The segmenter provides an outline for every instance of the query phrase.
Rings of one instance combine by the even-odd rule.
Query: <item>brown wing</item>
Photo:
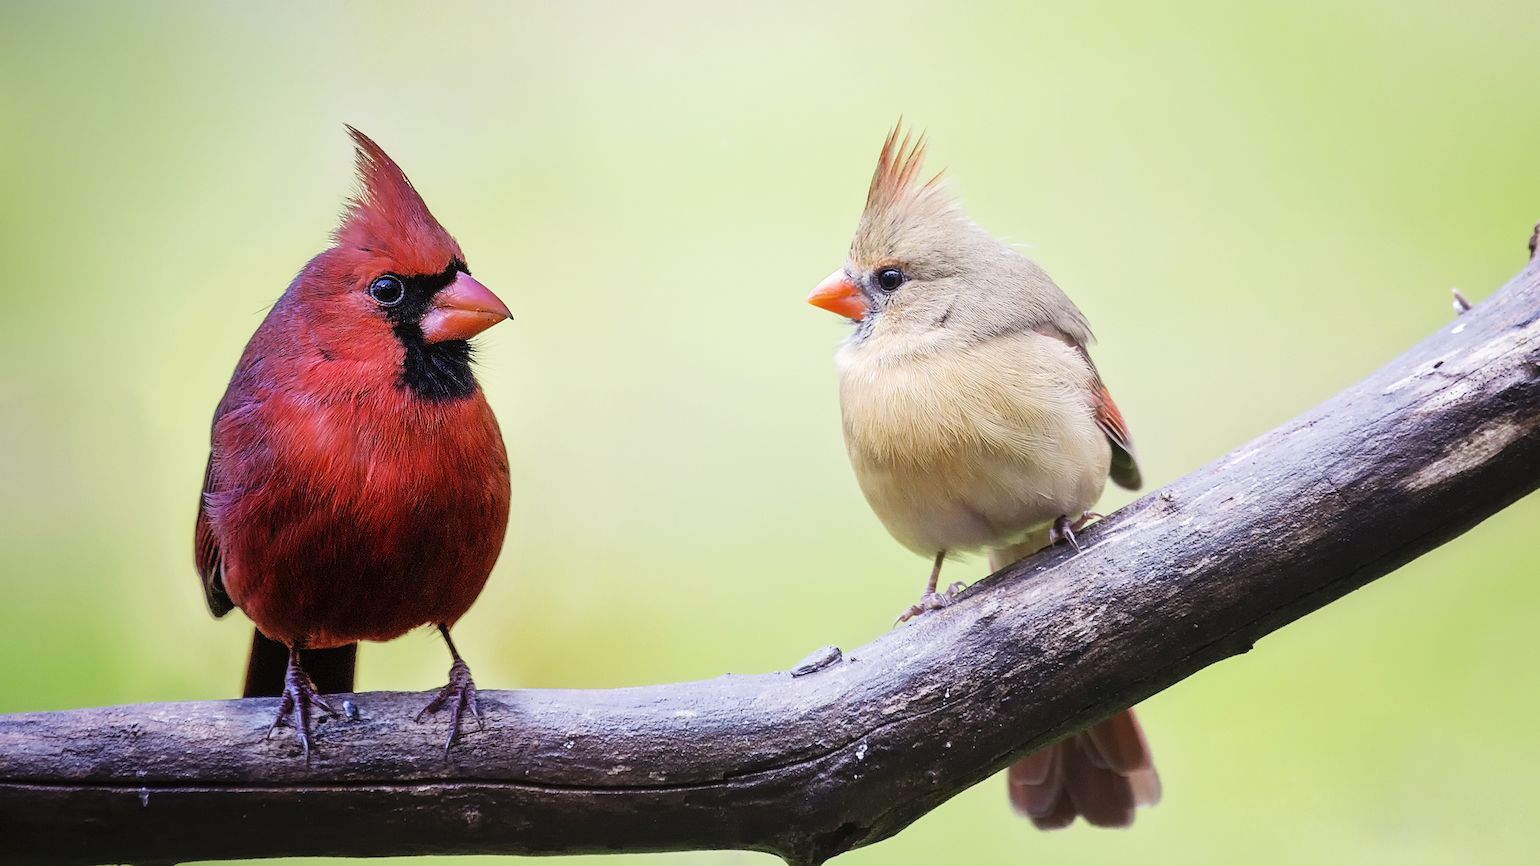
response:
[[[1118,485],[1130,490],[1136,490],[1142,485],[1142,479],[1131,437],[1125,421],[1106,387],[1098,377],[1093,396],[1093,406],[1095,419],[1113,447],[1113,453],[1109,476]]]
[[[1077,350],[1095,377],[1091,399],[1095,421],[1106,436],[1112,447],[1112,459],[1108,475],[1116,484],[1130,490],[1137,490],[1142,484],[1142,476],[1128,427],[1101,378],[1085,346],[1060,328],[1049,325],[1038,328],[1038,333],[1061,340]]]
[[[206,499],[214,486],[214,456],[210,454],[200,495],[195,534],[195,564],[202,581],[208,607],[215,617],[222,617],[235,607],[223,586],[222,560],[218,542],[206,512]]]

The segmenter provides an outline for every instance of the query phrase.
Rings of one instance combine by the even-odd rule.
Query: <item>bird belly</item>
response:
[[[506,526],[509,496],[507,462],[495,424],[486,412],[483,431],[476,430],[482,419],[445,419],[453,435],[441,428],[416,435],[351,417],[351,425],[331,425],[329,436],[314,425],[267,438],[265,459],[239,473],[246,481],[216,495],[210,511],[221,542],[226,592],[264,634],[275,640],[319,649],[363,640],[386,641],[422,625],[457,622],[478,596],[498,556]]]
[[[901,544],[923,555],[1012,545],[1062,515],[1077,516],[1096,501],[1104,487],[1111,458],[1111,447],[1097,425],[1082,382],[1043,376],[1037,358],[1000,357],[995,349],[951,356],[848,365],[843,372],[841,394],[847,447],[863,493],[888,530]]]
[[[959,454],[948,460],[897,465],[858,460],[856,471],[865,497],[886,528],[901,544],[926,557],[941,551],[963,551],[1011,546],[1063,515],[1077,516],[1099,498],[1105,476],[1024,460],[1016,455]]]
[[[232,599],[266,636],[319,649],[362,640],[387,641],[421,625],[456,622],[477,598],[495,561],[496,547],[486,550],[490,536],[500,540],[502,531],[492,508],[473,509],[470,503],[420,500],[389,506],[364,499],[350,505],[333,500],[285,497],[254,511],[250,530],[238,534],[226,555],[240,566],[227,569],[226,584]]]

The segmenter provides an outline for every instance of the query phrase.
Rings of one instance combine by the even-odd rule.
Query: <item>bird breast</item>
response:
[[[1032,332],[1020,332],[968,344],[921,345],[871,340],[847,344],[839,354],[842,412],[848,451],[861,488],[873,509],[897,541],[922,555],[1008,545],[1064,514],[1076,515],[1094,503],[1102,491],[1110,464],[1110,447],[1095,423],[1089,395],[1094,375],[1071,346]]]
[[[419,625],[455,622],[475,600],[497,557],[507,520],[509,493],[507,460],[495,420],[481,395],[445,404],[408,399],[392,388],[362,399],[318,401],[280,392],[250,409],[226,414],[214,428],[218,469],[226,483],[209,508],[224,557],[226,586],[231,597],[268,637],[320,647],[361,640],[387,640]]]

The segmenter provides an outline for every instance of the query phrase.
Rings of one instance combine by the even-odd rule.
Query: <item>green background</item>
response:
[[[481,376],[509,443],[516,498],[503,560],[456,636],[483,686],[622,686],[784,668],[821,644],[859,645],[882,632],[919,591],[927,565],[893,544],[862,502],[843,456],[831,355],[846,328],[802,299],[842,259],[882,136],[900,113],[931,132],[932,153],[979,222],[1037,257],[1085,310],[1102,338],[1094,354],[1132,426],[1154,486],[1200,466],[1343,388],[1449,320],[1451,286],[1479,301],[1519,269],[1540,207],[1540,6],[1532,3],[1074,4],[929,5],[433,4],[4,4],[0,35],[0,712],[231,696],[249,627],[208,617],[191,565],[191,532],[211,413],[245,340],[295,271],[324,244],[352,182],[344,121],[360,126],[394,155],[517,318],[481,338]],[[1009,814],[998,779],[962,794],[893,840],[848,856],[841,863],[1422,863],[1540,861],[1540,704],[1534,685],[1538,501],[1531,498],[1412,565],[1150,700],[1143,708],[1167,794],[1132,830],[1038,833]],[[362,652],[361,688],[428,688],[442,682],[447,658],[425,631]],[[636,864],[771,864],[766,855],[697,852],[617,859]],[[947,577],[980,576],[977,559]]]

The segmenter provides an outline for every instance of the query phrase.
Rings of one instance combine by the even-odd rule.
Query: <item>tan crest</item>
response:
[[[938,173],[923,183],[918,182],[926,153],[926,139],[923,132],[916,136],[904,129],[902,119],[893,128],[885,140],[869,188],[865,209],[868,215],[889,212],[903,208],[906,204],[917,203],[930,198],[942,189],[942,173]]]

